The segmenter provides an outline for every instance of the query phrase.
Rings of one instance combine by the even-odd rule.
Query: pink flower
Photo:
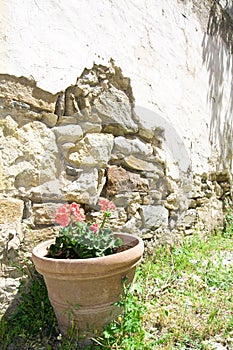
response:
[[[100,205],[102,211],[104,211],[115,210],[116,208],[115,204],[107,199],[103,198],[104,199],[100,200],[98,204]]]
[[[70,206],[71,212],[71,214],[75,217],[75,221],[77,222],[84,221],[86,218],[85,213],[83,208],[80,208],[80,205],[76,203],[73,202]]]
[[[93,223],[90,227],[90,231],[91,230],[96,234],[97,233],[99,228],[97,223]]]
[[[55,222],[59,224],[61,226],[68,226],[70,223],[70,218],[66,215],[57,215],[55,218]]]
[[[55,215],[55,222],[61,225],[61,226],[65,226],[69,225],[71,220],[70,219],[70,209],[69,205],[65,203],[59,208],[58,209],[56,214]]]
[[[80,205],[76,203],[69,204],[65,203],[59,208],[58,208],[57,212],[55,215],[55,222],[62,226],[67,226],[73,221],[79,222],[80,221],[84,221],[86,218],[83,208],[80,208]]]

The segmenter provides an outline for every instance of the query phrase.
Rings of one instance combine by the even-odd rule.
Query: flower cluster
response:
[[[59,224],[61,226],[66,226],[68,225],[74,220],[78,222],[79,221],[84,221],[86,218],[83,207],[82,209],[79,204],[75,203],[70,204],[70,205],[65,203],[59,208],[58,209],[56,214],[55,215],[55,223]]]
[[[94,223],[86,221],[86,216],[83,208],[81,208],[80,204],[75,203],[69,204],[65,203],[58,209],[55,215],[55,222],[61,226],[58,237],[56,237],[55,243],[49,247],[48,256],[58,258],[86,258],[102,256],[112,254],[115,252],[116,248],[122,245],[121,239],[115,237],[110,229],[104,227],[107,219],[111,216],[111,211],[116,210],[115,204],[105,198],[99,201],[100,210],[103,214],[103,219],[101,224]]]

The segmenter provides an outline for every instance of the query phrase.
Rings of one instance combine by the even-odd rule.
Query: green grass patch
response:
[[[222,233],[220,232],[203,237],[197,234],[191,237],[185,238],[182,244],[177,245],[172,248],[167,246],[158,247],[152,256],[147,256],[137,270],[136,278],[133,290],[128,290],[125,285],[125,294],[118,304],[124,311],[120,317],[106,328],[100,337],[93,339],[92,344],[86,346],[86,349],[150,350],[171,349],[197,349],[210,350],[214,349],[214,344],[221,344],[229,348],[233,348],[233,244],[231,231],[230,227]],[[55,317],[47,296],[47,292],[43,280],[35,273],[28,289],[22,284],[20,288],[21,301],[16,312],[9,317],[3,317],[0,328],[0,350],[20,349],[71,350],[80,348],[72,333],[67,337],[60,336]]]

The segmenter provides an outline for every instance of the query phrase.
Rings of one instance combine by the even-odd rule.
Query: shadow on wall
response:
[[[203,62],[207,67],[209,74],[209,89],[207,98],[211,111],[210,133],[209,137],[214,151],[217,147],[219,154],[219,158],[216,162],[218,169],[217,170],[227,169],[232,170],[232,135],[233,129],[232,116],[231,116],[233,109],[233,61],[232,57],[233,49],[233,22],[232,18],[229,14],[233,12],[233,5],[228,4],[228,8],[224,10],[218,3],[218,1],[214,1],[210,10],[207,32],[204,36],[202,45],[203,49]]]

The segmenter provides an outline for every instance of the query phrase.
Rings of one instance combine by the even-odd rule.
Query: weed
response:
[[[17,311],[7,318],[6,317],[1,320],[0,344],[2,344],[2,350],[7,349],[8,345],[15,346],[16,349],[23,345],[27,348],[28,345],[36,341],[44,343],[44,340],[47,344],[49,340],[56,331],[56,320],[51,306],[48,299],[47,292],[43,279],[40,275],[35,275],[33,280],[31,280],[30,286],[30,290],[28,293],[24,282],[22,282],[19,288],[19,292],[21,296],[21,300],[18,306]]]
[[[233,215],[231,211],[229,211],[225,218],[223,233],[223,236],[228,237],[233,237]]]
[[[158,281],[158,276],[159,268],[163,269],[163,274],[160,274],[159,281],[160,293],[147,295],[147,299],[149,303],[148,308],[150,315],[147,319],[146,328],[150,330],[151,339],[155,339],[156,349],[207,349],[205,346],[205,341],[218,335],[221,339],[221,343],[226,343],[232,346],[232,339],[230,335],[233,330],[231,321],[233,293],[232,295],[233,279],[233,267],[232,240],[219,234],[217,235],[211,235],[203,239],[198,235],[185,239],[182,245],[174,247],[171,253],[164,255],[159,264],[161,254],[159,251],[152,259],[158,261],[156,265],[150,266],[150,260],[146,263],[150,268],[150,281]],[[167,276],[169,276],[168,268],[172,269],[172,276],[170,278],[170,283],[166,283]],[[157,295],[156,304],[153,299]],[[166,289],[160,288],[164,284]]]
[[[137,286],[135,283],[134,290],[130,290],[129,286],[127,284],[127,279],[123,279],[124,294],[116,305],[122,309],[122,315],[118,317],[118,319],[110,324],[103,332],[102,336],[94,340],[97,345],[95,349],[118,349],[127,350],[146,349],[144,344],[145,332],[142,326],[142,322],[144,315],[146,311],[145,305],[140,301],[140,297],[134,292]]]
[[[129,289],[125,280],[124,283],[124,294],[118,304],[122,311],[122,315],[104,329],[103,333],[98,338],[92,339],[91,343],[86,345],[85,350],[95,349],[100,350],[171,350],[175,349],[182,350],[190,349],[203,350],[210,350],[213,342],[224,344],[228,349],[233,348],[233,248],[232,239],[233,223],[230,230],[230,224],[227,233],[220,232],[204,237],[197,235],[185,238],[182,244],[177,245],[172,248],[165,247],[158,247],[152,256],[146,258],[137,270],[135,283],[133,289]],[[67,337],[61,336],[58,330],[56,320],[51,306],[48,299],[46,288],[40,275],[34,274],[28,291],[23,283],[20,288],[21,301],[16,312],[12,316],[3,318],[0,328],[0,350],[16,349],[59,350],[79,350],[80,346],[76,339],[72,329]]]

